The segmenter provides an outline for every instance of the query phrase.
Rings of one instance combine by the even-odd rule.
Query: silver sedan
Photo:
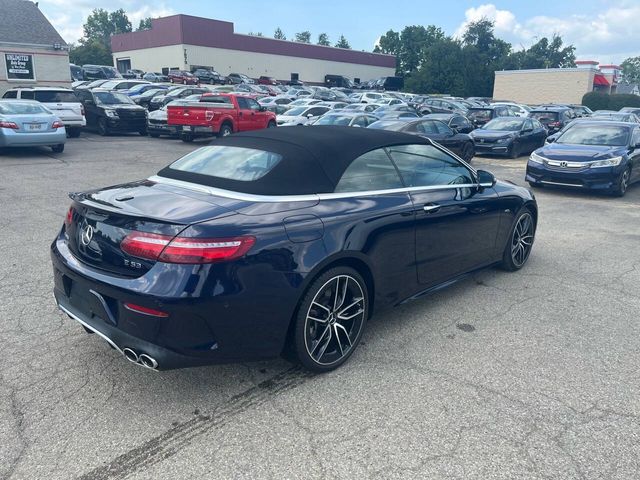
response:
[[[66,141],[66,131],[63,123],[58,117],[37,101],[19,100],[0,100],[0,147],[19,147],[48,146],[56,153],[61,153],[64,149],[64,145]]]

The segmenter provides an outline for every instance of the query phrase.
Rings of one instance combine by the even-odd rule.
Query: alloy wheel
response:
[[[513,233],[511,247],[511,254],[513,263],[518,267],[521,267],[527,260],[533,246],[534,234],[534,222],[530,213],[524,213],[517,220]]]
[[[366,313],[365,295],[362,287],[356,279],[349,275],[337,275],[329,280],[318,290],[311,303],[307,312],[304,329],[304,340],[307,353],[318,365],[327,366],[338,362],[350,353],[356,342],[364,324]]]
[[[629,181],[630,176],[629,169],[626,169],[622,174],[620,181],[619,188],[620,194],[625,194],[628,187]]]

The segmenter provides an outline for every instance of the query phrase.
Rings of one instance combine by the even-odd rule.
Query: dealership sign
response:
[[[12,53],[5,53],[5,61],[7,76],[7,80],[35,80],[35,74],[32,54]]]

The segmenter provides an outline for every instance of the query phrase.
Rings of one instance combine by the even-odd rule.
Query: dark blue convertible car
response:
[[[476,170],[426,138],[394,132],[331,126],[323,127],[289,127],[232,135],[184,156],[146,180],[71,195],[72,203],[62,228],[51,247],[57,304],[63,311],[109,343],[131,361],[154,370],[272,357],[287,352],[312,371],[326,371],[341,365],[356,349],[367,321],[373,312],[402,303],[452,283],[473,270],[497,264],[510,271],[523,267],[532,249],[538,214],[535,200],[529,190],[496,180],[490,173]]]
[[[587,189],[605,192],[620,196],[625,194],[629,185],[640,180],[640,124],[612,121],[575,120],[556,135],[548,138],[553,142],[532,153],[527,164],[526,179],[532,187],[540,187],[545,185]]]

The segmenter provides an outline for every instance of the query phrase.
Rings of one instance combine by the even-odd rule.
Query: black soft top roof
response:
[[[291,126],[266,129],[235,134],[213,141],[212,145],[243,147],[276,153],[282,156],[282,160],[264,176],[254,181],[243,181],[233,180],[172,169],[168,165],[157,174],[164,177],[191,182],[237,192],[262,195],[297,195],[333,192],[344,171],[354,159],[369,151],[388,146],[407,144],[429,144],[430,140],[418,136],[389,131],[339,126]]]

